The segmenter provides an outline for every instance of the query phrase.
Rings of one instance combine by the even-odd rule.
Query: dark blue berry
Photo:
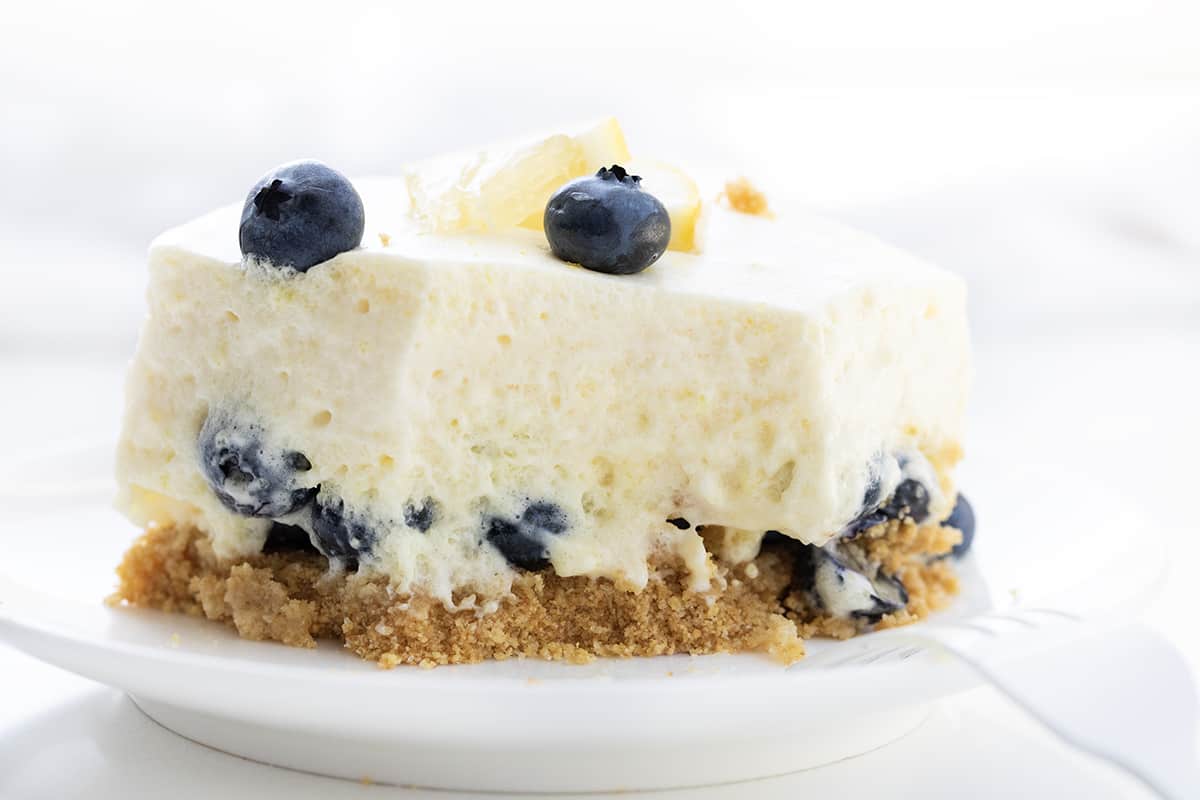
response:
[[[260,179],[251,190],[244,204],[239,232],[240,247],[244,256],[249,256],[303,272],[361,244],[364,228],[364,208],[360,197],[348,179],[340,173],[317,161],[297,161],[280,166]]]
[[[843,528],[841,535],[851,538],[869,529],[886,522],[891,518],[881,509],[877,509],[872,511],[862,513]]]
[[[951,556],[960,557],[966,554],[972,545],[976,529],[975,515],[972,507],[964,495],[960,493],[957,496],[955,505],[950,515],[942,525],[956,528],[962,532],[962,541],[952,549]]]
[[[658,199],[641,189],[639,176],[629,175],[622,167],[616,165],[602,169],[594,176],[577,179],[560,188],[550,199],[544,213],[544,229],[552,251],[559,258],[594,271],[612,274],[632,274],[642,271],[659,259],[665,251],[670,240],[671,226],[668,212]]]
[[[568,526],[566,515],[557,505],[544,501],[535,501],[528,504],[520,518],[521,524],[532,529],[557,535],[565,532]]]
[[[681,530],[687,530],[691,528],[691,525],[687,519],[679,517],[680,518],[672,518],[667,520],[668,523]]]
[[[439,505],[432,497],[425,497],[419,505],[411,502],[405,505],[403,512],[404,521],[407,526],[423,533],[428,531],[439,515]]]
[[[883,452],[876,452],[868,466],[869,472],[868,482],[865,488],[858,516],[845,525],[841,532],[843,536],[852,537],[865,530],[887,521],[888,517],[880,511],[880,507],[883,501],[881,476],[885,456]]]
[[[858,516],[845,525],[841,532],[843,536],[852,537],[864,531],[893,519],[911,518],[915,522],[919,523],[928,519],[930,496],[928,488],[916,479],[908,478],[902,480],[886,503],[882,503],[882,487],[880,475],[882,467],[882,456],[877,454],[870,465],[870,475]],[[908,457],[902,454],[896,458],[902,469],[908,462]]]
[[[336,497],[320,496],[314,503],[312,509],[312,525],[316,545],[325,556],[332,558],[346,559],[356,562],[359,557],[371,554],[378,538],[378,533],[366,520],[346,508],[343,499]]]
[[[491,517],[486,521],[485,538],[491,544],[515,567],[527,570],[542,570],[550,565],[548,548],[542,537],[534,535],[521,526],[511,521],[496,517]]]
[[[883,500],[882,491],[881,473],[885,456],[882,452],[877,452],[872,458],[869,468],[869,474],[868,483],[864,491],[861,507],[866,513],[878,508]]]
[[[198,438],[199,457],[202,471],[218,499],[230,510],[245,516],[273,518],[285,515],[301,508],[315,496],[318,488],[302,485],[303,474],[311,470],[311,464],[302,453],[275,449],[268,444],[263,430],[257,423],[222,412],[213,412],[206,418]]]
[[[900,483],[886,505],[881,509],[887,517],[897,519],[907,517],[918,523],[922,522],[928,518],[930,497],[928,489],[919,481],[908,477]]]
[[[847,612],[849,616],[863,619],[872,624],[879,621],[883,615],[897,611],[908,604],[907,590],[898,579],[878,571],[872,580],[826,549],[806,544],[797,557],[794,580],[798,587],[808,592],[818,606],[830,612]],[[835,597],[844,590],[849,594]]]
[[[262,550],[264,554],[284,552],[301,552],[308,551],[316,553],[316,549],[312,544],[308,533],[301,527],[275,522],[270,529]]]
[[[776,530],[769,530],[764,533],[762,544],[764,546],[793,547],[800,546],[805,546],[797,540],[787,536]]]
[[[510,563],[517,568],[529,570],[539,570],[550,566],[548,537],[565,533],[568,527],[568,521],[564,512],[552,502],[536,501],[528,504],[516,522],[496,516],[485,519],[484,537],[487,541],[499,550]]]
[[[907,606],[909,598],[906,588],[898,578],[878,572],[871,582],[875,590],[874,599],[874,608],[853,612],[853,616],[860,617],[873,624],[878,622],[883,615],[901,610]]]

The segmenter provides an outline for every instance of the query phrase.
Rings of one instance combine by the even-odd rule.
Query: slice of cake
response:
[[[843,636],[916,619],[945,603],[956,587],[949,553],[974,531],[969,506],[956,494],[951,471],[959,456],[970,365],[963,282],[858,232],[807,214],[774,210],[749,184],[707,185],[659,163],[639,181],[619,128],[611,119],[594,127],[412,165],[397,178],[350,181],[317,161],[287,164],[258,181],[245,201],[163,234],[150,249],[149,313],[129,376],[118,466],[121,508],[146,531],[120,565],[117,601],[227,620],[244,636],[310,646],[319,637],[340,638],[357,654],[386,663],[453,663],[522,655],[579,660],[594,656],[759,649],[793,661],[809,635]]]

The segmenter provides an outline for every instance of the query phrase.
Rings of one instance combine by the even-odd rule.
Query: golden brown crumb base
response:
[[[203,532],[183,527],[151,527],[137,540],[118,567],[119,587],[109,602],[207,617],[233,626],[242,637],[313,648],[316,638],[341,639],[353,653],[387,667],[405,664],[428,666],[520,657],[586,662],[596,656],[638,656],[683,653],[762,651],[788,664],[804,656],[803,637],[818,635],[846,638],[866,624],[823,616],[802,593],[791,588],[796,548],[768,544],[754,561],[735,567],[720,566],[712,592],[691,591],[679,565],[658,564],[651,582],[640,593],[617,587],[609,580],[580,577],[562,578],[550,572],[525,573],[515,581],[512,594],[494,613],[451,612],[434,600],[392,596],[384,579],[328,571],[325,557],[300,551],[263,554],[240,562],[218,559]],[[911,598],[907,609],[884,618],[879,627],[908,623],[945,604],[957,589],[951,568],[944,560],[927,564],[928,555],[947,552],[959,538],[953,529],[892,522],[861,535],[858,543],[903,579]]]

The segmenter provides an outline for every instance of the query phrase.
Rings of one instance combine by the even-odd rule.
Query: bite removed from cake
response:
[[[228,620],[245,636],[303,644],[326,635],[381,663],[448,663],[521,655],[564,658],[759,649],[793,660],[805,635],[845,635],[914,619],[943,604],[955,589],[950,553],[962,536],[946,523],[958,499],[951,472],[959,457],[969,370],[964,284],[956,277],[838,224],[772,203],[773,215],[747,214],[715,201],[722,187],[699,182],[698,201],[679,191],[665,204],[633,173],[611,162],[629,156],[616,123],[423,163],[393,179],[348,180],[316,161],[287,165],[263,177],[245,200],[161,235],[150,249],[149,313],[130,372],[118,464],[121,508],[147,531],[122,564],[117,600]],[[529,196],[544,208],[545,230],[531,222]]]

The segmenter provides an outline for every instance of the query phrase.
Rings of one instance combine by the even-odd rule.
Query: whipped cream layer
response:
[[[310,467],[297,479],[324,498],[335,498],[374,539],[359,568],[388,575],[397,592],[428,594],[458,606],[489,602],[507,592],[516,571],[486,536],[492,520],[518,520],[532,508],[551,509],[555,524],[539,530],[553,568],[560,575],[605,576],[635,588],[644,585],[655,553],[680,555],[702,588],[711,571],[696,525],[720,525],[747,531],[775,530],[808,543],[823,545],[857,517],[871,491],[886,497],[901,478],[894,454],[925,455],[938,470],[931,517],[945,518],[954,499],[945,471],[957,456],[970,373],[964,285],[957,277],[835,223],[798,212],[762,218],[708,206],[702,254],[668,253],[648,270],[628,277],[593,273],[554,259],[540,231],[447,235],[422,233],[410,217],[403,182],[383,179],[356,181],[368,214],[364,246],[300,274],[242,262],[236,243],[240,207],[231,206],[163,234],[150,248],[149,313],[128,378],[126,411],[118,458],[119,505],[136,523],[190,523],[209,533],[218,555],[243,556],[260,551],[272,521],[231,512],[206,481],[197,439],[210,414],[242,419],[280,450],[302,454]],[[307,508],[279,519],[313,530]],[[415,508],[430,514],[424,531],[411,524]]]

